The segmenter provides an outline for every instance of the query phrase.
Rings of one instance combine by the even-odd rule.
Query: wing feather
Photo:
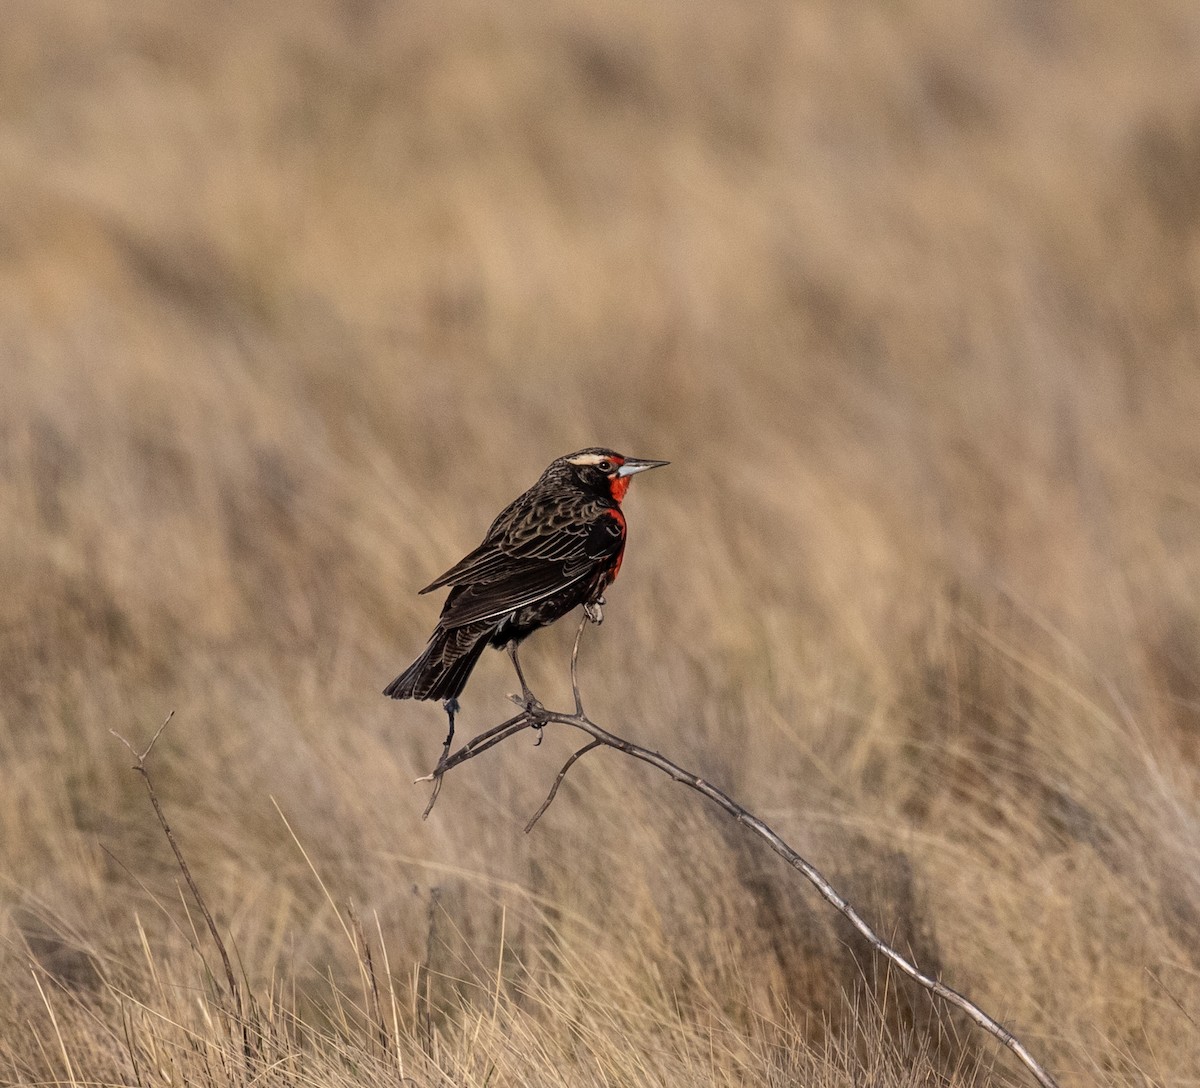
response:
[[[504,565],[511,562],[510,558],[492,542],[486,541],[427,586],[418,592],[424,594],[447,585],[458,585],[485,580],[501,571]]]
[[[499,620],[524,607],[534,604],[567,588],[588,576],[589,570],[583,569],[571,576],[565,576],[560,566],[540,563],[537,568],[532,568],[498,582],[457,587],[448,599],[438,623],[444,627],[457,627],[486,620]]]

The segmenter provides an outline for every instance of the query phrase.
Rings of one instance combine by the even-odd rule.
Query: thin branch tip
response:
[[[581,757],[602,744],[601,740],[595,739],[572,754],[557,775],[546,798],[524,827],[524,833],[528,835],[556,797],[559,787],[570,769]]]
[[[109,733],[122,743],[135,759],[141,761],[138,752],[128,740],[114,729],[110,728]],[[137,770],[138,768],[136,765],[130,769]]]
[[[150,742],[140,758],[144,761],[149,755],[163,732],[170,723],[175,715],[175,711],[173,708],[168,714],[152,738]]]

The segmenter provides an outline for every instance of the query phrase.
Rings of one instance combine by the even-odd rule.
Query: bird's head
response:
[[[618,503],[622,500],[634,475],[647,470],[667,465],[668,461],[639,459],[628,457],[609,449],[593,447],[575,453],[560,459],[562,465],[578,482],[584,489],[610,497]]]

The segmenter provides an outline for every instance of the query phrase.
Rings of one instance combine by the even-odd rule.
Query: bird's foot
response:
[[[528,712],[544,712],[545,708],[541,701],[536,698],[530,690],[526,689],[522,694],[509,693],[508,697],[514,704]]]
[[[584,606],[584,611],[587,618],[590,622],[596,625],[600,625],[603,621],[603,606],[606,602],[604,597],[600,597],[596,601],[589,603]]]

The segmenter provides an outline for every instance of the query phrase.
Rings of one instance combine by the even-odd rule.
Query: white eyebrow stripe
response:
[[[610,460],[607,456],[600,454],[585,454],[569,459],[569,463],[578,466],[598,466],[600,462]]]

